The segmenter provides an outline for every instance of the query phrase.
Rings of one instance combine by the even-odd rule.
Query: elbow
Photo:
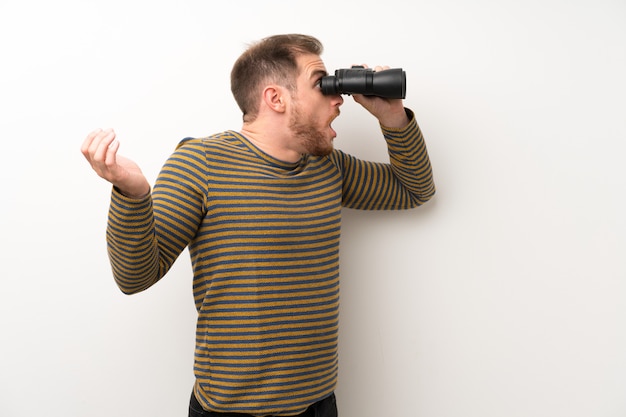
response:
[[[433,184],[433,186],[429,193],[427,193],[423,199],[423,203],[425,203],[429,201],[434,197],[436,193],[436,189]]]
[[[119,274],[114,273],[114,279],[116,284],[118,288],[123,294],[127,295],[131,295],[139,293],[144,291],[149,288],[156,283],[159,279],[154,276],[145,276],[141,278],[138,276],[123,276]]]
[[[140,293],[144,291],[148,288],[154,284],[146,284],[142,285],[132,286],[126,284],[122,284],[118,281],[116,280],[117,285],[119,290],[125,295],[129,295],[128,296]]]
[[[124,287],[123,287],[118,284],[118,287],[121,292],[125,295],[129,296],[141,292],[141,290],[136,289],[132,289]]]
[[[436,189],[433,184],[433,186],[428,190],[420,193],[414,194],[413,199],[413,208],[419,207],[420,206],[428,202],[429,201],[434,197],[436,193]]]
[[[119,290],[126,295],[133,295],[144,291],[159,281],[164,274],[161,274],[159,267],[155,268],[144,265],[131,265],[121,262],[119,259],[111,257],[111,262],[112,272],[114,280]]]

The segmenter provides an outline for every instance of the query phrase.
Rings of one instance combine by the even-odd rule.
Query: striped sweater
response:
[[[427,201],[435,192],[430,163],[423,138],[411,111],[406,111],[411,120],[405,129],[382,129],[388,145],[390,164],[362,161],[339,150],[326,157],[303,156],[298,163],[284,163],[262,152],[236,131],[228,131],[206,138],[188,138],[182,141],[164,165],[154,185],[152,195],[140,200],[128,199],[113,189],[107,228],[108,251],[115,280],[122,291],[129,294],[145,290],[163,277],[183,250],[188,246],[194,274],[193,285],[195,305],[198,312],[194,369],[196,380],[194,391],[202,406],[212,411],[246,413],[256,415],[292,415],[302,412],[311,404],[329,395],[335,389],[338,367],[339,248],[341,207],[372,210],[413,208]]]

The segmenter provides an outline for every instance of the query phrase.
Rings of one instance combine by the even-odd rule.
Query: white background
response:
[[[327,46],[323,57],[329,71],[359,63],[403,67],[407,73],[407,106],[414,110],[428,143],[438,189],[437,197],[419,210],[386,213],[345,211],[342,239],[342,291],[339,404],[342,417],[420,416],[431,417],[621,417],[626,415],[626,173],[626,4],[623,0],[341,1],[1,1],[0,6],[0,109],[1,161],[0,416],[185,416],[191,387],[195,313],[192,300],[189,260],[186,251],[164,279],[144,294],[123,296],[113,283],[105,250],[104,235],[110,187],[90,170],[79,151],[83,138],[96,127],[114,127],[122,144],[121,153],[137,161],[152,182],[179,139],[240,128],[240,114],[229,92],[231,65],[249,42],[274,33],[299,32],[315,35]],[[336,126],[336,146],[365,159],[386,160],[385,148],[373,119],[348,97]]]

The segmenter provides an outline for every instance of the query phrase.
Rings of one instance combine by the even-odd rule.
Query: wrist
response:
[[[148,184],[147,188],[143,187],[136,190],[122,189],[117,186],[113,186],[118,193],[127,198],[137,200],[141,200],[147,197],[150,193],[150,187]]]
[[[387,114],[379,119],[380,124],[384,127],[394,129],[401,129],[405,127],[409,124],[410,120],[407,110],[403,106],[402,109],[396,112]]]

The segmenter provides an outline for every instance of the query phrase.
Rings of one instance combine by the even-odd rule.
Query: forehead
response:
[[[308,54],[300,55],[297,59],[300,70],[301,75],[305,76],[306,78],[310,78],[320,73],[327,73],[325,65],[323,61],[320,56],[316,55]]]

